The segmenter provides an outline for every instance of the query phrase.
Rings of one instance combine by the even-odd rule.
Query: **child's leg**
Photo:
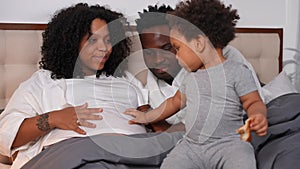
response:
[[[210,153],[214,154],[212,158],[211,159],[211,163],[213,167],[213,168],[224,169],[256,169],[256,162],[254,152],[254,150],[251,144],[240,140],[241,139],[234,139],[232,140],[224,140],[221,142],[217,145],[213,148],[214,150]]]
[[[206,168],[204,163],[201,162],[206,161],[203,158],[201,150],[198,147],[200,146],[193,146],[193,149],[190,143],[183,139],[180,143],[176,145],[174,149],[170,152],[164,160],[162,164],[160,169],[197,169],[195,168],[202,169],[208,169]]]
[[[228,145],[228,151],[226,151],[226,153],[225,158],[224,156],[225,162],[223,168],[224,169],[242,169],[240,168],[247,169],[256,169],[256,162],[254,152],[254,150],[251,144],[239,140],[230,147]]]

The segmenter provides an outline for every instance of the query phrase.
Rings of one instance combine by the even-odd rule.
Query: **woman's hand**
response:
[[[94,124],[87,121],[90,120],[101,120],[102,116],[98,114],[104,110],[100,108],[88,108],[88,104],[87,103],[83,104],[84,105],[73,107],[68,107],[61,110],[55,111],[49,113],[49,124],[51,128],[57,128],[65,130],[72,130],[80,134],[86,134],[86,132],[78,126],[83,126],[91,128],[95,128],[97,126]]]

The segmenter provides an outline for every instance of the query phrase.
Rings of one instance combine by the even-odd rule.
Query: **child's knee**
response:
[[[239,143],[232,147],[232,150],[227,152],[225,155],[225,157],[223,169],[242,169],[240,168],[247,169],[256,169],[256,162],[254,152],[254,150],[251,144],[242,142],[243,143]]]

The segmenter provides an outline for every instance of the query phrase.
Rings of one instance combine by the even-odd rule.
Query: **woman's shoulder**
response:
[[[47,70],[40,69],[42,70],[39,70],[33,73],[31,77],[25,81],[20,84],[20,86],[24,87],[33,86],[41,86],[45,87],[51,85],[56,81],[51,78],[51,71]]]
[[[51,78],[51,72],[46,70],[39,70],[33,73],[28,79],[20,83],[16,90],[15,90],[13,95],[19,96],[22,97],[26,97],[24,96],[28,94],[30,95],[33,93],[38,93],[38,91],[41,91],[51,84],[49,82],[49,81]]]
[[[33,73],[31,77],[24,82],[36,82],[34,81],[38,82],[42,82],[48,79],[51,79],[51,73],[50,71],[41,69],[42,70],[37,70],[37,71]]]
[[[33,73],[32,77],[35,78],[51,78],[51,71],[42,69],[38,70],[37,71]]]

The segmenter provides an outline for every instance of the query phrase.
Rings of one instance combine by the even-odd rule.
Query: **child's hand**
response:
[[[146,113],[145,113],[141,111],[139,111],[133,108],[129,108],[131,109],[127,109],[124,113],[125,114],[130,115],[134,117],[135,118],[131,120],[130,119],[128,123],[131,124],[147,124],[148,122],[146,118]]]
[[[258,114],[254,114],[250,117],[248,117],[252,119],[252,120],[250,124],[250,128],[253,132],[254,130],[258,136],[263,136],[267,134],[268,123],[266,118],[263,114],[257,113]]]

